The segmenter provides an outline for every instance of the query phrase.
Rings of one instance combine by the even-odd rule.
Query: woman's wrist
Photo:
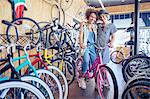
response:
[[[80,47],[84,49],[85,47],[83,43],[80,43]]]

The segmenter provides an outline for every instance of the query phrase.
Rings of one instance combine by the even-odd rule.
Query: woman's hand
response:
[[[81,49],[85,49],[85,45],[84,44],[80,44]]]
[[[113,47],[113,43],[111,42],[109,42],[108,45],[111,49]]]
[[[80,27],[83,28],[83,26],[84,26],[86,22],[84,21],[83,20],[80,24]]]

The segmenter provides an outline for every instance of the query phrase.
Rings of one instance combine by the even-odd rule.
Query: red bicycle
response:
[[[64,92],[64,99],[67,99],[68,93],[68,85],[67,80],[65,76],[62,71],[58,68],[56,67],[58,66],[53,66],[50,64],[46,62],[48,61],[45,61],[41,56],[43,55],[40,54],[41,44],[39,43],[36,47],[36,51],[38,51],[34,54],[29,54],[29,57],[32,58],[33,57],[31,64],[32,62],[32,66],[36,66],[39,68],[37,69],[42,68],[46,68],[44,69],[49,70],[55,74],[56,77],[57,75],[57,77],[60,81],[62,88]],[[27,70],[26,72],[28,72]]]

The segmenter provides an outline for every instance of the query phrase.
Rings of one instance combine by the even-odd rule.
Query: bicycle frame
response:
[[[52,64],[49,59],[50,59],[55,56],[54,54],[50,55],[48,55],[48,50],[45,48],[43,52],[44,52],[44,61],[46,61],[49,65],[53,65]],[[59,65],[59,68],[62,72],[63,70],[63,62],[64,64],[63,57]]]
[[[52,65],[48,59],[53,57],[53,55],[47,56],[47,50],[43,50],[45,51],[44,57],[45,55],[46,59],[45,58],[43,62],[43,58],[41,56],[39,51],[38,50],[36,54],[30,54],[29,57],[37,57],[32,63],[33,67],[36,63],[40,62],[41,64],[40,63],[40,68],[44,68],[42,66],[43,64],[46,69],[47,70],[48,70],[48,66],[46,65]],[[45,61],[45,62],[44,63],[44,61]]]
[[[93,78],[95,77],[96,79],[98,75],[100,75],[98,79],[97,78],[97,82],[101,84],[99,87],[100,87],[100,92],[99,93],[102,98],[103,99],[105,99],[102,93],[103,91],[103,86],[107,85],[110,86],[107,76],[107,71],[106,73],[105,69],[100,69],[100,67],[105,66],[107,65],[105,64],[103,64],[101,54],[99,54],[96,58],[94,62],[91,67],[89,65],[89,69],[86,71],[87,72],[83,74],[82,77],[85,78],[87,77],[88,79]],[[92,76],[90,76],[90,73],[93,69],[94,71]],[[81,59],[82,61],[82,56]]]
[[[14,76],[15,73],[17,76],[17,78],[20,78],[18,72],[19,74],[19,71],[23,68],[28,65],[29,67],[30,68],[31,68],[36,76],[39,77],[36,71],[36,70],[31,64],[28,58],[28,54],[24,54],[26,55],[14,58],[11,60],[9,60],[13,62],[12,63],[22,59],[26,59],[23,63],[16,67],[16,68],[10,64],[6,64],[6,66],[0,70],[0,72],[1,74],[10,68],[11,68],[12,74],[11,76]],[[6,63],[8,61],[4,61],[1,65]],[[5,79],[3,80],[6,80],[7,79],[8,81],[8,78],[4,78],[2,79],[1,80]],[[9,56],[10,56],[10,55],[9,54]]]
[[[130,55],[131,49],[130,52],[128,52],[127,56],[124,54],[125,52],[122,46],[118,51],[120,52],[118,53],[122,52],[123,54],[124,59],[126,59],[130,57]],[[117,53],[117,55],[118,55],[118,54]]]
[[[39,51],[37,49],[37,53],[35,54],[29,55],[29,57],[36,57],[36,58],[32,63],[33,67],[36,63],[40,62],[40,68],[44,68],[42,66],[43,64],[47,71],[48,69],[49,71],[48,65],[52,66],[52,65],[48,59],[53,57],[55,55],[49,55],[48,57],[47,53],[47,49],[44,49],[44,55],[46,58],[44,61],[43,58],[41,56]],[[68,95],[68,86],[66,86],[66,89],[64,90],[66,90],[64,98],[66,99],[66,98]],[[68,85],[67,82],[66,80],[66,85]]]
[[[106,64],[101,64],[102,61],[100,57],[99,56],[97,57],[96,58],[94,62],[91,67],[87,70],[85,74],[82,75],[82,77],[86,78],[84,77],[88,77],[88,79],[95,77],[96,77],[96,75],[99,71],[99,67],[102,66],[106,66]],[[93,69],[94,71],[94,72],[92,76],[90,76],[90,73]]]
[[[29,55],[27,53],[23,56],[22,56],[15,58],[12,59],[12,62],[14,62],[21,59],[27,59],[25,61],[16,68],[17,73],[18,72],[23,68],[28,65],[29,67],[30,68],[31,68],[36,76],[39,77],[36,71],[36,70],[32,65],[29,59]]]
[[[10,77],[6,77],[0,78],[0,83],[2,81],[6,81],[10,79],[17,79],[22,80],[22,79],[21,75],[19,73],[20,69],[24,67],[28,64],[31,69],[32,69],[34,74],[35,74],[36,77],[39,77],[36,71],[33,66],[30,66],[30,61],[27,60],[20,65],[16,68],[15,68],[11,62],[11,61],[14,62],[21,59],[25,59],[28,58],[28,55],[26,54],[23,56],[11,59],[11,55],[8,54],[7,56],[9,56],[6,61],[6,59],[1,59],[0,62],[4,62],[1,64],[0,65],[1,65],[5,64],[9,59],[9,61],[8,65],[7,63],[5,67],[0,70],[0,74],[1,74],[8,70],[9,69],[11,69],[11,77],[9,78]],[[4,94],[9,91],[9,89],[5,89],[7,90],[4,90],[3,94],[4,92]],[[33,79],[35,81],[38,81],[34,79],[36,78],[32,78],[29,80]],[[53,93],[50,93],[50,97],[52,94]],[[25,77],[25,78],[29,76],[25,76],[23,78]],[[15,74],[17,77],[14,77]],[[42,85],[44,84],[42,83],[41,83]],[[0,97],[4,97],[2,96],[0,96]],[[35,84],[34,82],[32,83]]]

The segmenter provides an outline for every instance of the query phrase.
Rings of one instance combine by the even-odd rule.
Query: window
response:
[[[124,14],[122,14],[121,16],[120,14],[120,19],[124,19]]]
[[[129,14],[125,14],[125,19],[128,19],[129,18]]]
[[[115,15],[115,19],[119,19],[119,15]]]

